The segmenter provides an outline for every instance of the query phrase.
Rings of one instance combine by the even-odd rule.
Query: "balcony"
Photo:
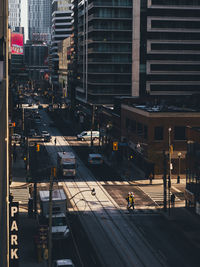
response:
[[[133,30],[131,29],[126,29],[117,27],[119,28],[110,28],[112,27],[108,28],[101,28],[103,27],[99,28],[101,27],[97,28],[96,26],[91,26],[88,28],[88,32],[97,31],[105,31],[103,32],[107,31],[111,32],[110,31],[127,32],[131,32]]]
[[[116,3],[109,3],[106,1],[98,1],[94,3],[95,2],[90,3],[88,6],[88,10],[94,7],[106,7],[121,8],[132,8],[132,0],[128,0],[130,1],[127,3],[124,1],[119,1],[119,3],[115,2]]]

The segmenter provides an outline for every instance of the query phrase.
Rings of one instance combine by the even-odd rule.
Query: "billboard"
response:
[[[17,33],[11,33],[11,54],[15,54],[22,55],[23,53],[23,34]]]

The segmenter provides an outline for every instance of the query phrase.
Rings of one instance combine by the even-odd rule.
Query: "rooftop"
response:
[[[128,105],[148,112],[179,112],[200,112],[200,108],[193,108],[181,107],[173,105],[168,106],[166,105],[157,105],[151,106],[146,104],[142,105],[134,104],[130,104]]]

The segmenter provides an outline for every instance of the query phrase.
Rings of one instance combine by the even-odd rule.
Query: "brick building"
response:
[[[187,148],[186,127],[189,125],[193,127],[200,126],[200,112],[194,109],[175,107],[177,106],[151,106],[133,103],[121,104],[121,140],[127,142],[129,148],[128,153],[132,155],[133,160],[140,168],[144,170],[147,176],[151,172],[153,172],[155,176],[163,174],[163,151],[165,151],[166,155],[169,156],[169,144],[171,144],[171,150],[172,176],[177,177],[178,173],[184,174],[186,173],[185,160],[185,156]],[[167,174],[169,171],[169,160],[167,163]]]

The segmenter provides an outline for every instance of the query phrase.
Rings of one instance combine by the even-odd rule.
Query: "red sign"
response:
[[[11,33],[11,54],[15,54],[22,55],[23,53],[23,34],[17,33]]]

